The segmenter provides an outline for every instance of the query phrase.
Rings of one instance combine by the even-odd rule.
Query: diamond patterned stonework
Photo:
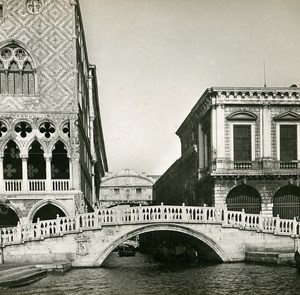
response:
[[[24,1],[16,0],[5,0],[7,15],[1,24],[0,37],[3,46],[8,43],[14,40],[28,51],[32,57],[37,69],[36,73],[38,78],[36,89],[36,95],[28,96],[16,95],[12,96],[6,95],[2,95],[0,102],[0,109],[8,112],[15,111],[27,111],[48,112],[65,111],[69,112],[75,110],[76,90],[74,86],[76,81],[75,68],[74,62],[75,58],[73,33],[74,19],[74,6],[70,4],[69,0],[61,0],[27,1],[24,6]],[[29,8],[40,12],[37,14],[29,14],[27,11]],[[39,9],[38,2],[42,5]]]

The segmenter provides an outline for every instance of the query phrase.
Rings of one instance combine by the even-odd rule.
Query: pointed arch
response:
[[[27,170],[28,174],[28,179],[46,179],[46,164],[44,156],[44,151],[39,141],[35,139],[29,147],[28,154]]]
[[[14,40],[10,40],[10,42],[2,42],[0,48],[0,60],[3,68],[0,72],[0,93],[17,94],[35,94],[36,77],[35,73],[36,71],[36,67],[33,59],[31,55],[27,49],[23,46]]]
[[[20,156],[20,150],[18,146],[14,140],[10,139],[4,147],[4,150],[3,155],[4,153],[3,162],[3,174],[4,179],[22,179],[22,160]]]
[[[33,221],[36,216],[37,219],[36,213],[43,207],[50,204],[56,207],[60,210],[66,215],[64,216],[68,216],[70,215],[66,207],[58,201],[51,199],[46,199],[48,200],[43,200],[37,203],[33,206],[28,214],[28,218],[29,222],[33,222]],[[57,218],[56,217],[56,215],[55,215],[53,219]]]
[[[63,141],[59,140],[58,139],[54,145],[53,144],[51,163],[51,178],[54,179],[69,179],[70,177],[69,161],[67,148],[66,147]]]

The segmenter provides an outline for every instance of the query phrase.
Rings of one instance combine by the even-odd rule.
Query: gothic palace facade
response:
[[[181,141],[181,156],[161,177],[154,185],[154,202],[156,203],[197,205],[224,206],[231,210],[240,210],[244,209],[246,213],[260,213],[287,218],[292,218],[300,215],[300,184],[299,180],[300,172],[300,89],[295,84],[290,87],[282,88],[263,87],[259,88],[233,87],[214,87],[206,90],[176,132]]]
[[[66,216],[92,209],[99,199],[100,180],[108,170],[99,109],[96,72],[95,66],[89,64],[79,5],[78,1],[72,0],[0,0],[0,143],[0,227],[45,219],[54,218],[58,215]]]

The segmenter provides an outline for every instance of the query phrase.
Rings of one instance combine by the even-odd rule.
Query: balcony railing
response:
[[[234,162],[234,169],[237,170],[251,170],[252,168],[252,162],[248,162],[244,161],[246,162]]]
[[[298,169],[298,163],[296,162],[280,162],[280,169]]]
[[[31,179],[27,181],[21,180],[4,180],[4,188],[3,188],[5,192],[21,192],[28,191],[32,192],[39,191],[69,191],[70,189],[70,180],[68,179],[59,179],[51,180],[51,184],[49,185],[49,189],[47,189],[47,180],[43,179]]]

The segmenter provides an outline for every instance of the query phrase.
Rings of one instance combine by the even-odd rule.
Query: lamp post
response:
[[[8,213],[9,203],[10,203],[9,200],[8,200],[4,198],[0,198],[0,214],[6,214]],[[3,245],[3,241],[1,229],[1,225],[0,227],[0,264],[3,264],[4,262]]]

